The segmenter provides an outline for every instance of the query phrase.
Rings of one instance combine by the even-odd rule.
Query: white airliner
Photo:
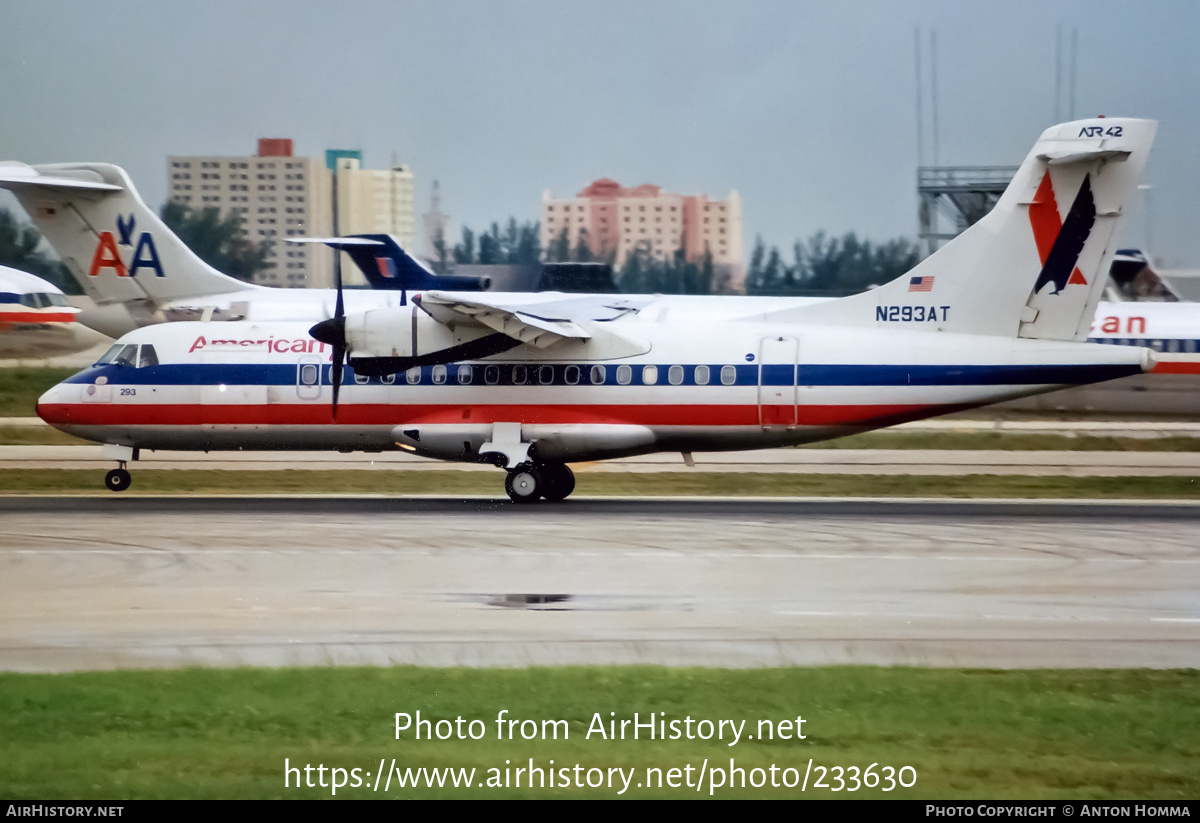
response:
[[[31,166],[17,162],[0,162],[0,188],[11,189],[97,307],[76,317],[80,323],[115,338],[142,326],[177,320],[310,320],[332,315],[336,298],[334,290],[266,288],[246,283],[217,272],[193,254],[142,200],[124,169],[108,164],[76,163]],[[1095,342],[1150,346],[1165,354],[1153,371],[1200,373],[1200,306],[1184,303],[1099,303],[1092,338]],[[436,277],[392,242],[377,255],[358,251],[381,243],[353,238],[321,240],[351,253],[365,272],[373,263],[391,276],[414,285],[418,291],[434,287]],[[779,298],[741,298],[732,303],[701,298],[675,297],[670,310],[732,317],[766,311],[779,305]],[[344,297],[353,312],[404,305],[403,292],[350,290]],[[789,298],[788,306],[824,302],[824,298]],[[458,289],[456,278],[447,277],[441,289]],[[52,341],[42,355],[61,353]],[[22,356],[39,356],[36,350]],[[530,295],[523,300],[544,299]]]
[[[77,323],[78,309],[71,306],[62,291],[52,284],[36,276],[10,267],[0,266],[0,359],[21,359],[50,357],[78,352],[101,343],[105,337]]]
[[[1101,302],[1098,307],[1088,338],[1091,342],[1115,345],[1144,346],[1152,348],[1156,352],[1153,373],[1184,374],[1200,374],[1200,304],[1180,302]]]
[[[773,299],[424,292],[405,306],[345,311],[340,300],[311,330],[307,322],[177,322],[127,333],[99,363],[50,390],[39,401],[38,414],[59,429],[106,444],[121,467],[108,474],[108,488],[122,490],[131,482],[125,463],[144,449],[403,449],[441,459],[493,463],[507,470],[505,489],[514,501],[561,500],[575,488],[567,463],[659,451],[691,452],[772,447],[814,441],[1051,390],[1134,374],[1151,368],[1155,356],[1145,347],[1088,345],[1085,341],[1115,251],[1114,229],[1143,169],[1156,127],[1153,121],[1101,118],[1058,125],[1044,132],[992,212],[903,277],[867,293],[826,302]]]
[[[79,318],[82,323],[114,338],[149,324],[179,320],[294,320],[328,316],[336,302],[333,290],[269,288],[250,284],[220,273],[197,257],[141,199],[124,169],[100,163],[74,163],[31,166],[20,162],[0,162],[0,187],[11,190],[34,223],[96,305]],[[350,308],[360,310],[401,304],[401,292],[352,290],[345,296]]]

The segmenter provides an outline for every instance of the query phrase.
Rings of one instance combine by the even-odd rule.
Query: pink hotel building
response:
[[[540,240],[544,249],[559,241],[565,228],[572,251],[578,246],[582,231],[593,256],[603,259],[613,254],[614,266],[621,267],[630,253],[641,247],[654,259],[669,260],[682,247],[688,262],[702,263],[706,248],[711,251],[714,266],[729,273],[729,291],[742,292],[744,285],[741,202],[736,190],[724,201],[710,201],[706,195],[686,196],[664,192],[657,186],[646,184],[633,188],[625,188],[611,179],[603,178],[594,182],[571,199],[555,200],[549,191],[544,192]]]

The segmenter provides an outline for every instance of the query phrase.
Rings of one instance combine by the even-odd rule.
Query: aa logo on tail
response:
[[[1029,216],[1039,256],[1043,266],[1034,287],[1034,294],[1039,293],[1047,283],[1052,283],[1054,288],[1051,294],[1058,294],[1068,285],[1080,284],[1088,286],[1088,281],[1075,265],[1095,223],[1096,211],[1090,181],[1090,175],[1086,175],[1065,220],[1060,218],[1052,182],[1048,170],[1042,179],[1029,210]]]
[[[165,277],[159,258],[153,237],[149,232],[143,232],[139,235],[128,269],[120,254],[118,246],[133,247],[133,236],[135,228],[135,217],[131,213],[127,218],[121,215],[117,215],[116,224],[119,241],[112,231],[101,231],[99,237],[89,272],[90,276],[97,277],[102,269],[112,268],[119,277],[136,277],[139,269],[151,269],[159,277]]]

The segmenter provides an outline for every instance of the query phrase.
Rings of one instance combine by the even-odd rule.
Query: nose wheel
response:
[[[565,464],[548,464],[533,466],[525,464],[509,471],[505,480],[505,491],[514,503],[532,503],[541,498],[551,502],[561,501],[571,494],[575,487],[575,479],[572,471]]]
[[[122,465],[120,468],[114,469],[108,472],[105,477],[105,485],[110,491],[117,492],[121,492],[126,490],[130,487],[132,480],[130,473]]]

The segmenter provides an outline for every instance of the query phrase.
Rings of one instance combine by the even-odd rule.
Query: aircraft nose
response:
[[[47,390],[39,399],[36,406],[36,414],[45,422],[54,426],[64,425],[70,422],[66,395],[67,387],[61,383]]]

